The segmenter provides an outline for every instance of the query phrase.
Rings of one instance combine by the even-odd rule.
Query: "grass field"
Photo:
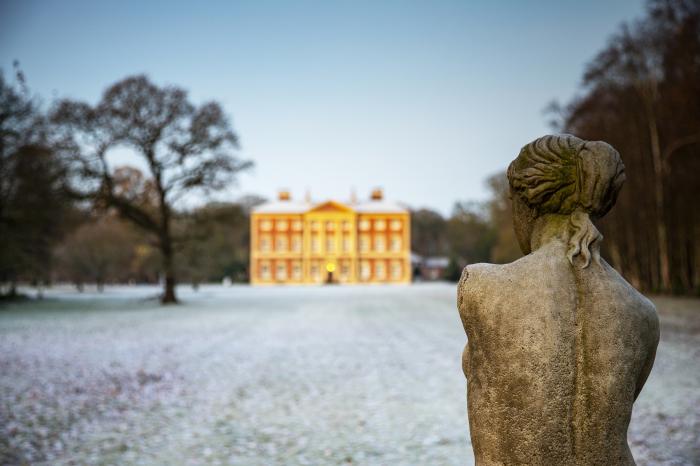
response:
[[[268,288],[206,286],[195,292],[181,287],[182,306],[162,308],[154,299],[156,287],[114,287],[101,294],[90,292],[79,294],[67,288],[47,291],[45,300],[11,304],[0,308],[0,464],[89,465],[465,465],[473,464],[466,417],[465,386],[460,360],[465,339],[455,306],[455,285],[434,284],[409,286]],[[700,300],[659,298],[655,302],[662,318],[662,336],[655,367],[634,411],[628,439],[639,465],[700,465]]]

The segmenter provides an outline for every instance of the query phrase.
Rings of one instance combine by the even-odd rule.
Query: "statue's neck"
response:
[[[547,245],[555,246],[558,245],[565,249],[570,236],[570,232],[568,227],[569,215],[550,214],[541,216],[536,220],[533,229],[530,240],[531,251],[535,251]]]
[[[538,218],[533,226],[530,242],[531,252],[546,248],[556,254],[560,253],[574,266],[581,269],[585,269],[593,262],[600,265],[600,254],[599,249],[602,236],[590,219],[589,214],[582,212],[574,212],[569,215],[551,214]]]

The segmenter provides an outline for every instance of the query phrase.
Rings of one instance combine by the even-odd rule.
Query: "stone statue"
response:
[[[627,440],[627,431],[633,405],[652,368],[659,337],[658,319],[654,305],[631,286],[599,256],[602,236],[591,221],[604,215],[611,209],[625,178],[624,166],[617,151],[607,143],[584,141],[571,135],[545,136],[525,146],[508,168],[516,235],[525,257],[506,265],[478,264],[465,267],[458,287],[458,308],[469,341],[463,353],[463,369],[468,381],[467,394],[471,437],[477,465],[635,465]]]

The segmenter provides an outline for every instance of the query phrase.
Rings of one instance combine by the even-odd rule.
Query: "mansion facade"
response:
[[[281,192],[277,201],[265,203],[252,210],[251,217],[250,280],[252,284],[386,283],[407,283],[411,281],[410,246],[410,215],[408,210],[395,203],[385,201],[381,190],[373,190],[370,200],[363,202],[347,202],[328,201],[319,203],[293,201],[288,191]]]

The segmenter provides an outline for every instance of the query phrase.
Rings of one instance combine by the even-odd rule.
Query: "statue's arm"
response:
[[[649,333],[649,351],[642,370],[639,375],[636,386],[634,399],[637,399],[652,369],[660,336],[659,324],[658,317],[654,308],[652,307],[648,317]]]
[[[461,320],[466,333],[469,334],[472,329],[477,310],[473,292],[475,285],[476,278],[470,266],[468,266],[463,269],[458,285],[458,308]]]
[[[458,308],[460,316],[465,332],[469,338],[473,331],[474,318],[474,304],[471,292],[471,286],[474,278],[470,278],[470,271],[468,266],[463,269],[461,277],[458,284],[457,297]],[[467,344],[464,348],[462,355],[462,369],[466,378],[470,380],[470,362],[469,345]]]

